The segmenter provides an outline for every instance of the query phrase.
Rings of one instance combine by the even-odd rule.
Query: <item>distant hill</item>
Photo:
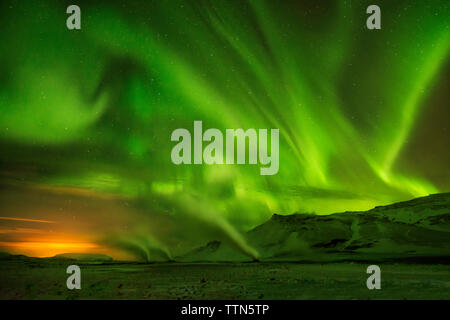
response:
[[[259,252],[261,260],[320,261],[403,259],[419,259],[439,257],[446,261],[450,261],[450,193],[441,193],[419,198],[386,206],[382,206],[363,212],[353,212],[337,213],[323,216],[308,214],[279,215],[275,214],[265,223],[249,231],[246,235],[248,243]],[[251,261],[252,259],[235,250],[227,245],[218,241],[214,241],[185,255],[181,260],[188,261]]]
[[[23,255],[15,255],[5,252],[0,252],[0,260],[13,260],[28,259],[28,257]]]
[[[106,255],[100,254],[77,253],[76,253],[63,253],[65,254],[60,254],[56,255],[50,259],[68,259],[72,260],[89,261],[110,261],[114,260],[110,257]]]
[[[0,260],[15,260],[36,261],[67,260],[90,261],[97,261],[104,262],[113,260],[112,258],[106,255],[100,254],[76,253],[67,253],[55,255],[54,257],[42,258],[30,257],[23,255],[17,255],[11,254],[4,252],[0,252]]]

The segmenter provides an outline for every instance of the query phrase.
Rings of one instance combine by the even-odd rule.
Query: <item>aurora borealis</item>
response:
[[[450,131],[449,103],[450,3],[446,1],[379,1],[382,13],[382,30],[367,30],[365,9],[374,1],[275,1],[263,0],[229,1],[76,1],[82,12],[82,29],[69,31],[65,26],[67,1],[2,1],[0,8],[0,213],[0,250],[42,256],[66,252],[97,252],[130,259],[171,258],[209,240],[224,239],[253,257],[259,254],[245,242],[242,232],[266,220],[274,213],[313,212],[319,214],[366,209],[433,193],[450,191]],[[197,119],[210,128],[279,128],[279,172],[274,176],[261,176],[257,165],[202,165],[176,166],[171,161],[171,132],[178,128],[190,128]]]

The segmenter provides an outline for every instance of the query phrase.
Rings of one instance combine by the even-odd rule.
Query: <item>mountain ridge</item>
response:
[[[249,245],[254,247],[260,254],[260,260],[300,261],[307,260],[319,261],[356,260],[398,259],[441,256],[450,258],[450,193],[440,193],[382,206],[378,206],[366,211],[352,212],[343,212],[326,215],[321,215],[297,213],[290,215],[273,214],[269,220],[247,232],[246,237]],[[253,260],[225,244],[215,240],[213,246],[209,242],[206,246],[198,248],[181,258],[182,260],[201,261],[248,261]]]

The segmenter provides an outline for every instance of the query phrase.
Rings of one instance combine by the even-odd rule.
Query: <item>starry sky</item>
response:
[[[214,239],[226,241],[251,256],[259,254],[246,244],[243,232],[269,219],[273,213],[286,214],[301,212],[323,214],[366,209],[433,193],[450,191],[450,138],[449,95],[450,1],[271,1],[267,0],[215,1],[76,1],[81,9],[81,30],[68,30],[66,8],[72,1],[3,1],[0,5],[0,245],[0,250],[40,257],[69,252],[104,253],[119,259],[169,259]],[[193,130],[194,120],[202,120],[204,128],[278,128],[280,132],[279,173],[272,176],[261,176],[256,165],[174,165],[171,161],[171,132],[179,127]],[[366,8],[371,4],[380,4],[382,30],[368,30]]]

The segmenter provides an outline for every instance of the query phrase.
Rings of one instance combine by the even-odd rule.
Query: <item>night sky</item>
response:
[[[34,256],[47,256],[67,252],[105,253],[120,259],[172,258],[212,239],[227,241],[251,256],[259,255],[244,241],[243,232],[267,220],[272,214],[313,213],[321,214],[366,209],[433,193],[450,191],[450,112],[449,101],[450,5],[449,1],[136,1],[75,1],[81,8],[82,30],[67,30],[65,8],[74,2],[56,1],[2,1],[0,7],[0,227],[0,250]],[[170,141],[171,132],[179,127],[193,131],[194,120],[203,120],[203,127],[221,129],[276,128],[280,130],[279,173],[272,176],[261,176],[256,165],[173,165],[170,157],[174,142]],[[382,30],[366,29],[366,6],[379,3],[382,14]]]

